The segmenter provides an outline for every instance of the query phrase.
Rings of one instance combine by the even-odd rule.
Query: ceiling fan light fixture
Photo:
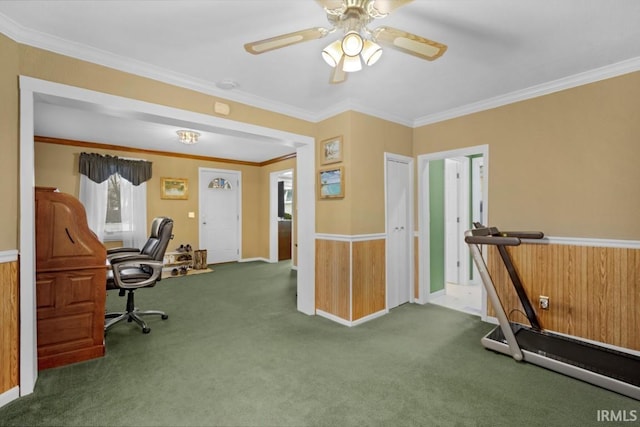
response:
[[[354,31],[348,31],[342,40],[341,47],[344,54],[351,57],[355,57],[360,54],[364,46],[364,42],[362,38],[358,32]]]
[[[369,66],[371,66],[377,62],[380,58],[382,54],[382,48],[376,43],[369,40],[365,40],[361,55],[365,63]]]
[[[322,52],[322,56],[326,63],[332,67],[336,67],[340,60],[343,55],[341,44],[342,40],[336,40],[324,48]]]
[[[363,68],[362,67],[360,56],[354,56],[344,55],[344,58],[343,71],[348,72],[354,72],[359,71]]]
[[[197,144],[200,133],[194,131],[188,130],[178,130],[176,132],[179,138],[179,141],[184,144],[189,145]]]

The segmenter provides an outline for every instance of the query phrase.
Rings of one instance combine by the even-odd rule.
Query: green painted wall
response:
[[[444,160],[429,161],[429,206],[430,223],[429,227],[430,245],[430,293],[443,290],[445,286],[445,219],[444,198],[445,194],[444,171]]]

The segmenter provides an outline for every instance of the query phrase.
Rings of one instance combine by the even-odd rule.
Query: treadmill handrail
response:
[[[508,231],[499,233],[504,237],[514,237],[522,239],[540,239],[544,238],[544,233],[537,231]]]
[[[465,236],[465,242],[469,244],[490,245],[518,246],[521,242],[520,238],[516,237],[501,237],[487,235],[487,236]]]
[[[495,227],[487,227],[477,222],[473,224],[475,228],[466,233],[465,242],[470,245],[475,244],[486,244],[496,246],[503,261],[515,290],[519,298],[526,315],[533,329],[538,330],[542,329],[536,313],[527,295],[520,278],[508,252],[505,246],[518,246],[521,242],[520,238],[535,239],[540,239],[544,237],[544,232],[519,231],[501,232]]]
[[[494,308],[497,318],[510,350],[511,355],[515,360],[519,361],[523,360],[523,354],[511,328],[510,323],[499,298],[492,279],[490,275],[486,264],[483,258],[478,245],[468,242],[471,253],[482,279],[487,294]],[[469,230],[465,232],[465,241],[472,236],[474,230]]]
[[[472,236],[480,236],[503,237],[511,237],[523,239],[540,239],[544,238],[544,233],[539,231],[500,231],[495,227],[487,227],[480,223],[476,222],[473,224],[475,228],[469,231]]]

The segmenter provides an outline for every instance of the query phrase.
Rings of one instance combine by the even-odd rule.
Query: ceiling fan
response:
[[[447,49],[446,45],[394,28],[385,26],[369,29],[368,24],[377,19],[383,18],[400,7],[412,2],[414,0],[316,0],[325,10],[331,28],[315,27],[245,44],[244,49],[251,54],[259,54],[303,42],[322,38],[338,30],[343,30],[344,37],[335,41],[323,49],[322,55],[326,62],[334,68],[329,83],[340,83],[346,80],[347,73],[362,70],[362,62],[371,66],[382,56],[382,49],[379,44],[431,61],[441,57]]]

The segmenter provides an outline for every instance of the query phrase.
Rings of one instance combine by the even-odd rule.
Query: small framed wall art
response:
[[[319,197],[322,199],[339,198],[344,198],[345,186],[344,167],[333,167],[329,168],[321,169],[318,174]]]
[[[161,199],[178,200],[188,200],[188,179],[184,178],[171,178],[161,177]]]
[[[343,157],[343,140],[342,136],[338,136],[321,141],[321,164],[325,165],[326,164],[341,162]]]

